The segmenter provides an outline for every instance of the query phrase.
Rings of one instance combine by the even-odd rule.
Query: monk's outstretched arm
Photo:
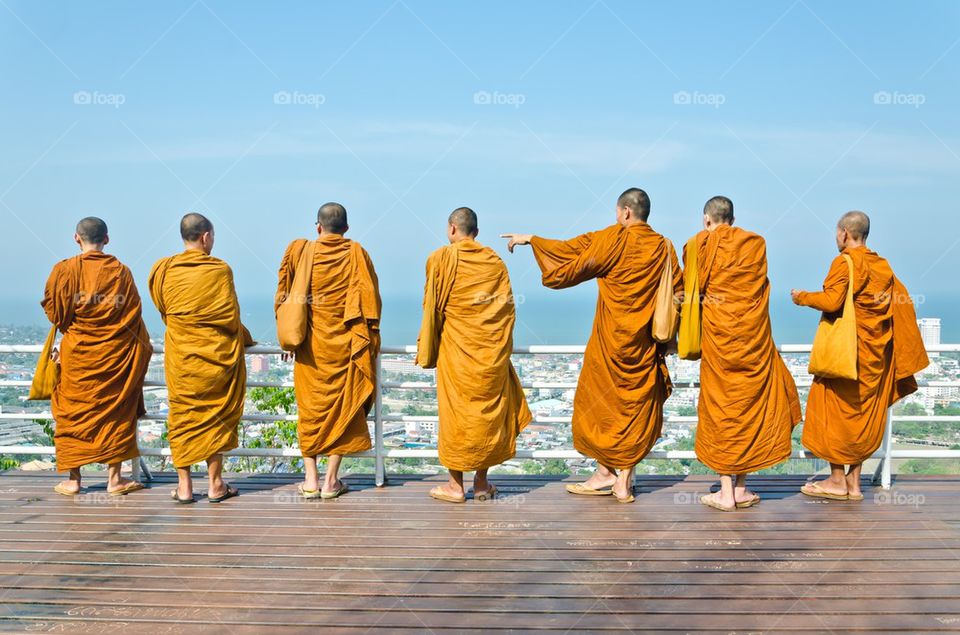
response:
[[[618,245],[622,232],[611,229],[582,235],[567,241],[550,240],[534,236],[530,241],[535,257],[542,272],[542,281],[545,286],[556,289],[568,288],[588,280],[603,276],[614,266],[620,254]]]
[[[842,256],[838,256],[833,262],[823,284],[823,292],[810,292],[802,291],[797,294],[797,304],[811,307],[822,312],[831,313],[839,311],[843,306],[847,291],[849,276],[848,267],[846,261]]]

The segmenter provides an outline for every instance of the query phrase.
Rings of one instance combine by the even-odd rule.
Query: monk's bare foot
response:
[[[583,484],[585,486],[595,490],[600,490],[613,487],[617,482],[617,477],[615,474],[603,475],[596,471],[591,477],[586,480]]]
[[[465,497],[465,492],[463,488],[455,485],[451,483],[447,482],[434,488],[452,497],[461,498]]]
[[[617,479],[613,485],[612,488],[614,496],[619,499],[623,499],[627,498],[633,494],[633,485],[634,484]]]
[[[711,494],[707,494],[701,497],[700,501],[710,507],[721,507],[726,510],[737,509],[737,504],[733,496],[724,496],[722,492],[715,492]]]
[[[750,490],[745,487],[735,487],[734,492],[734,496],[736,503],[744,503],[749,502],[755,499],[757,495]]]
[[[66,494],[78,494],[81,490],[81,486],[80,481],[69,479],[59,483],[56,487],[56,490]]]
[[[301,486],[302,491],[307,492],[314,492],[320,489],[320,484],[318,479],[312,480],[305,478]]]
[[[851,475],[847,475],[845,478],[847,487],[847,493],[850,498],[860,498],[862,495],[859,478],[851,478]]]

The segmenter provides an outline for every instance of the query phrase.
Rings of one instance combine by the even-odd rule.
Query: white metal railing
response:
[[[387,482],[386,459],[401,458],[438,458],[437,449],[385,448],[383,422],[438,422],[438,416],[384,414],[382,399],[383,389],[416,390],[434,390],[436,385],[426,382],[395,382],[382,380],[382,356],[391,354],[408,355],[416,353],[416,346],[383,346],[376,363],[376,387],[375,402],[370,417],[374,425],[374,446],[372,450],[356,453],[350,456],[374,458],[375,462],[375,478],[378,486]],[[960,416],[901,415],[896,417],[889,413],[882,445],[872,457],[880,460],[875,477],[885,489],[892,483],[892,459],[960,459],[960,450],[941,449],[929,450],[894,450],[892,446],[893,423],[904,421],[935,422],[959,422]],[[228,452],[230,456],[261,458],[302,457],[297,448],[239,448]],[[586,348],[582,345],[566,346],[535,345],[514,348],[514,355],[545,355],[582,354]],[[586,458],[575,450],[517,450],[516,458],[541,459],[569,459]],[[0,446],[0,454],[33,455],[55,455],[53,446]],[[650,452],[647,459],[697,459],[694,451],[659,450]],[[296,421],[297,415],[244,414],[241,420],[251,422]],[[0,354],[38,354],[43,350],[41,345],[0,345]],[[576,382],[537,382],[521,382],[524,389],[575,389]],[[38,413],[0,413],[0,419],[53,420],[50,412]],[[810,344],[788,344],[777,347],[781,353],[802,354],[811,352]],[[278,347],[255,346],[247,349],[246,355],[279,355],[284,352]],[[170,448],[140,448],[141,456],[169,457]],[[928,345],[927,352],[960,352],[960,344]],[[247,387],[293,387],[292,382],[265,382],[247,381]],[[665,416],[665,423],[696,423],[696,416]],[[535,417],[534,423],[570,423],[571,417]],[[30,381],[0,380],[0,386],[29,387]],[[960,382],[932,381],[924,385],[940,387],[960,386]],[[674,382],[675,388],[698,388],[699,381]],[[801,449],[792,453],[793,460],[814,458]],[[140,419],[148,421],[166,421],[165,415],[147,415]],[[165,386],[165,382],[146,381],[145,387]],[[154,344],[154,354],[163,354],[163,344]],[[811,382],[798,382],[798,387],[809,386]],[[134,461],[135,471],[145,465]]]

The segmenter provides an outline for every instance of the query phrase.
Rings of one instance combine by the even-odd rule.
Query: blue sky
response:
[[[841,212],[859,207],[872,215],[871,246],[887,258],[913,292],[926,298],[920,314],[958,316],[956,272],[960,263],[954,185],[960,172],[960,76],[960,3],[831,2],[653,3],[625,2],[434,3],[411,0],[356,3],[124,2],[64,3],[0,0],[0,61],[2,65],[0,207],[9,234],[2,254],[8,298],[38,299],[52,263],[73,254],[72,226],[82,215],[101,215],[111,227],[111,251],[131,266],[143,292],[150,264],[180,249],[176,225],[185,210],[206,212],[218,226],[217,254],[233,266],[241,298],[271,295],[282,250],[291,239],[312,233],[315,209],[328,199],[342,202],[350,212],[351,234],[368,248],[379,270],[389,316],[416,311],[415,296],[421,291],[424,259],[442,240],[447,213],[468,204],[480,214],[481,240],[503,252],[518,291],[537,312],[574,300],[591,314],[593,287],[562,295],[542,290],[530,252],[507,256],[497,233],[514,230],[561,238],[609,225],[617,193],[630,186],[644,187],[652,198],[651,224],[679,244],[698,230],[703,201],[721,193],[735,200],[738,224],[767,237],[772,288],[779,304],[792,287],[818,287],[835,252],[831,229]],[[793,308],[775,305],[775,322],[793,320]],[[31,317],[6,311],[0,322],[32,321]],[[416,334],[406,327],[394,337],[410,342]]]

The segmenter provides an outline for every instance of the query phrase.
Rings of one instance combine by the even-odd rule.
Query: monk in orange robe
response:
[[[418,340],[416,363],[424,368],[436,368],[439,415],[439,459],[450,472],[449,482],[429,492],[436,499],[457,503],[465,502],[463,472],[475,471],[473,492],[475,500],[484,501],[497,496],[497,488],[487,481],[488,469],[513,457],[516,450],[516,438],[532,419],[518,376],[511,362],[515,316],[515,304],[507,269],[495,251],[477,242],[478,216],[469,208],[458,208],[449,216],[447,233],[450,244],[432,253],[427,262],[422,326]]]
[[[584,482],[567,486],[569,493],[584,495],[613,495],[621,502],[633,502],[633,476],[636,465],[647,455],[660,437],[663,419],[663,405],[673,389],[664,359],[667,346],[654,341],[651,331],[656,295],[665,266],[672,269],[674,294],[682,294],[682,278],[678,261],[667,240],[649,226],[650,199],[642,189],[632,188],[622,193],[616,203],[616,225],[562,242],[530,235],[506,234],[510,251],[517,245],[531,244],[545,286],[559,290],[596,278],[599,291],[594,324],[587,346],[574,400],[572,427],[575,450],[598,461],[597,472]]]
[[[695,447],[698,460],[720,475],[720,491],[700,498],[702,503],[724,512],[759,504],[760,497],[746,488],[746,474],[787,461],[792,452],[791,431],[801,418],[801,408],[795,383],[774,344],[769,315],[769,289],[765,241],[761,236],[734,226],[733,202],[720,195],[709,200],[704,207],[704,230],[695,236],[702,308],[700,391]]]
[[[178,488],[170,494],[179,503],[195,502],[190,467],[205,460],[209,469],[208,502],[217,503],[237,495],[238,491],[222,479],[223,453],[238,447],[238,427],[244,408],[246,382],[245,347],[255,344],[242,323],[231,268],[223,261],[210,255],[214,244],[213,224],[201,214],[189,213],[183,217],[180,228],[186,251],[158,261],[151,270],[149,280],[151,296],[166,325],[164,358],[169,404],[167,430],[173,462],[179,477]]]
[[[153,349],[141,315],[141,301],[130,270],[115,257],[104,253],[103,248],[109,241],[107,225],[100,218],[88,217],[78,223],[74,237],[82,254],[56,263],[47,282],[42,306],[48,318],[63,335],[59,347],[60,379],[52,395],[51,406],[55,421],[54,441],[58,471],[69,471],[69,478],[54,488],[59,494],[71,496],[81,491],[81,466],[102,462],[108,466],[107,491],[113,495],[121,495],[144,488],[139,482],[121,476],[121,462],[138,459],[137,420],[145,413],[142,387]]]
[[[337,476],[343,455],[365,451],[372,447],[366,418],[374,401],[376,378],[375,361],[380,349],[379,324],[381,305],[377,276],[370,257],[360,244],[343,237],[349,228],[346,209],[338,203],[327,203],[319,209],[317,219],[318,238],[315,242],[307,301],[309,307],[306,339],[294,354],[294,381],[298,410],[297,432],[307,474],[298,491],[305,498],[336,498],[349,489]],[[288,246],[280,267],[275,309],[284,302],[291,290],[295,272],[308,241],[296,240]],[[328,455],[327,471],[321,487],[317,466],[318,455]]]
[[[929,364],[920,334],[912,301],[905,287],[895,276],[888,262],[866,246],[870,228],[869,216],[860,211],[851,211],[842,216],[837,225],[836,242],[840,254],[834,260],[823,284],[823,292],[791,291],[794,303],[830,314],[841,313],[850,282],[847,262],[843,255],[849,256],[854,264],[853,297],[857,329],[857,380],[815,377],[808,396],[802,443],[812,454],[830,463],[832,472],[827,479],[806,484],[801,490],[807,496],[839,500],[863,500],[860,482],[862,464],[881,446],[889,408],[898,400],[916,391],[918,387],[914,375]]]

